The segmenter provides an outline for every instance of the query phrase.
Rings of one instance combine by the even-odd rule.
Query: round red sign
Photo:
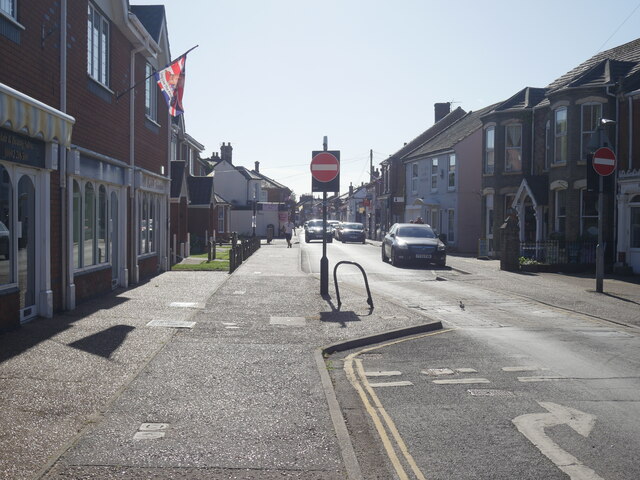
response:
[[[321,152],[313,157],[310,166],[312,176],[318,181],[323,182],[329,182],[335,179],[339,173],[339,161],[334,155],[328,152]]]
[[[606,147],[602,147],[597,150],[594,154],[592,163],[594,169],[599,175],[603,176],[607,176],[611,174],[615,171],[616,163],[616,158],[615,154],[611,149]]]

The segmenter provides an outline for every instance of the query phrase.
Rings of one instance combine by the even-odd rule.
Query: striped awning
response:
[[[51,107],[12,88],[0,83],[0,127],[32,137],[39,138],[47,142],[56,142],[66,147],[70,147],[71,141],[72,128],[75,121],[73,117]]]

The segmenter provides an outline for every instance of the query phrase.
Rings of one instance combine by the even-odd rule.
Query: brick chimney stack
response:
[[[232,151],[233,149],[230,143],[226,144],[223,142],[220,149],[221,160],[226,161],[232,164]]]
[[[434,104],[435,116],[435,123],[436,123],[449,114],[451,110],[450,111],[451,106],[450,102],[445,102],[443,103],[438,103]]]
[[[256,173],[259,173],[259,167],[260,163],[259,161],[255,161],[255,169],[254,169]]]

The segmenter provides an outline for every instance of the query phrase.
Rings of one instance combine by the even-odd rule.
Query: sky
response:
[[[233,145],[233,163],[251,169],[260,161],[260,172],[293,190],[297,197],[311,192],[310,164],[313,150],[322,150],[324,136],[328,137],[328,149],[341,151],[340,182],[341,193],[368,181],[371,157],[375,166],[434,124],[434,103],[448,102],[469,112],[507,99],[525,87],[543,87],[600,51],[607,50],[640,37],[640,0],[515,0],[199,0],[129,0],[132,5],[165,4],[172,59],[198,45],[187,57],[184,99],[186,132],[206,147],[201,157],[210,157],[224,142]]]

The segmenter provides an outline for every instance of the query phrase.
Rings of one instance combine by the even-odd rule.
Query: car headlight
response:
[[[439,243],[437,247],[437,250],[440,251],[445,251],[446,247],[443,243]]]
[[[396,240],[396,247],[399,249],[407,249],[409,248],[408,244],[404,241],[400,240]]]

